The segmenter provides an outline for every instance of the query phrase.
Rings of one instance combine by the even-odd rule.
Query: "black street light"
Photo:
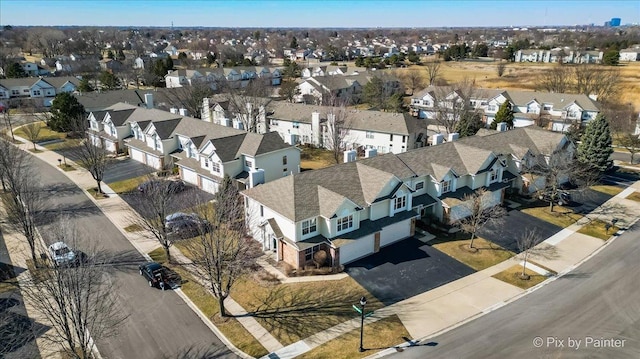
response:
[[[367,302],[365,296],[361,296],[359,304],[361,305],[361,318],[360,343],[359,352],[364,352],[365,350],[363,347],[363,330],[365,314],[365,306]]]

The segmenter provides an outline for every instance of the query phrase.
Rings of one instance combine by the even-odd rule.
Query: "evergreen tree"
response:
[[[582,140],[578,147],[578,161],[582,164],[590,167],[601,172],[609,170],[612,166],[612,160],[609,158],[613,151],[612,146],[612,140],[608,120],[600,113],[595,119],[589,122],[582,137]]]
[[[297,38],[294,36],[293,36],[290,43],[290,47],[294,49],[297,49],[299,45],[298,46]]]
[[[22,78],[27,77],[27,75],[22,66],[20,63],[15,62],[8,66],[6,73],[6,77],[9,78]]]
[[[617,50],[613,49],[608,51],[604,53],[602,61],[605,65],[615,66],[619,64],[620,54],[621,53]]]
[[[119,61],[123,61],[127,58],[126,57],[122,49],[119,49],[117,53],[117,60]]]
[[[509,101],[505,101],[500,107],[496,115],[494,120],[491,124],[491,129],[496,129],[498,123],[503,122],[507,123],[508,128],[513,128],[513,121],[514,117],[511,103]]]
[[[67,92],[63,92],[56,95],[54,99],[50,110],[51,116],[47,124],[52,130],[60,132],[67,132],[82,129],[85,121],[85,110],[82,104],[79,103],[76,97]]]
[[[111,90],[116,89],[120,86],[120,81],[113,73],[106,71],[105,71],[100,74],[100,78],[99,78],[103,88],[107,90]]]
[[[167,57],[166,62],[166,66],[167,70],[172,70],[174,69],[174,65],[173,61],[171,57]],[[165,72],[163,76],[166,75],[166,72]]]
[[[476,112],[468,116],[464,116],[460,119],[456,125],[456,132],[458,132],[460,137],[472,136],[476,134],[483,126],[480,113]]]
[[[106,57],[106,58],[110,59],[114,59],[114,57],[115,57],[113,52],[112,50],[108,50]]]
[[[78,91],[83,92],[91,92],[94,90],[89,81],[86,77],[81,80],[78,86]]]

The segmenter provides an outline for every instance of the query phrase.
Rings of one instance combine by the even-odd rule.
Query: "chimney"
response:
[[[179,114],[182,116],[189,116],[188,114],[188,110],[184,108],[180,108],[179,110]]]
[[[377,155],[377,149],[373,148],[369,148],[365,150],[365,158],[369,158],[374,157]]]
[[[150,109],[154,108],[154,103],[153,94],[149,93],[147,93],[144,95],[144,99],[146,106],[146,108]]]
[[[505,122],[499,122],[501,123],[497,123],[496,129],[501,132],[503,132],[507,131],[507,123]]]
[[[344,151],[344,163],[352,162],[356,161],[356,151],[354,150],[350,150],[348,151]]]
[[[441,134],[435,134],[431,136],[433,137],[432,138],[431,145],[435,145],[442,144],[443,142],[443,135]]]
[[[203,103],[201,117],[202,120],[208,122],[212,122],[211,115],[209,98],[205,97],[203,99]]]
[[[178,109],[173,107],[171,108],[170,109],[170,113],[174,114],[178,114]]]
[[[260,184],[266,183],[265,182],[264,169],[257,169],[255,170],[251,170],[249,173],[249,187],[252,188]]]
[[[321,131],[320,124],[320,113],[316,111],[315,111],[313,112],[312,113],[312,140],[314,145],[320,145],[321,141],[322,129]]]
[[[447,140],[448,142],[452,142],[458,139],[459,138],[459,134],[454,132],[455,133],[449,133],[448,136]]]

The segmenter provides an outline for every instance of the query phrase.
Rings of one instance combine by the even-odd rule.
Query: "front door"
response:
[[[374,236],[374,253],[378,253],[380,249],[380,232],[376,232]]]
[[[276,252],[277,248],[277,239],[274,237],[272,237],[272,244],[271,248],[273,252]]]

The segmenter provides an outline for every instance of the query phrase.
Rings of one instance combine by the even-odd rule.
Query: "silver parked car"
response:
[[[65,243],[60,241],[52,244],[48,247],[50,257],[56,266],[63,265],[67,265],[74,264],[76,260],[76,256],[75,252],[70,249]]]

